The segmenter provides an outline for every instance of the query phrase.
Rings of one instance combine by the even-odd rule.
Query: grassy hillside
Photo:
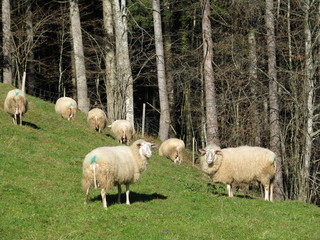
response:
[[[199,170],[187,164],[176,165],[155,153],[151,159],[148,169],[137,183],[131,186],[131,206],[116,203],[116,189],[107,195],[108,209],[103,210],[99,190],[92,190],[90,203],[84,206],[85,193],[81,190],[82,161],[85,155],[96,147],[108,145],[117,145],[117,141],[106,135],[99,134],[88,129],[84,114],[79,114],[75,121],[65,121],[55,114],[53,104],[28,96],[29,110],[23,119],[25,123],[22,127],[13,125],[10,117],[3,110],[3,104],[6,94],[12,87],[0,83],[0,239],[108,239],[291,239],[320,239],[320,209],[316,206],[290,201],[270,203],[258,198],[239,195],[231,199],[226,196],[224,187],[217,192],[209,180],[202,176]]]

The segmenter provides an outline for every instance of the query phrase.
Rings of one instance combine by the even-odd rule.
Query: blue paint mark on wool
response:
[[[97,157],[95,154],[90,160],[90,164],[95,164],[97,159]]]
[[[69,106],[71,107],[74,107],[74,104],[72,103],[71,102]]]
[[[19,90],[18,92],[17,90],[15,93],[15,96],[19,96],[20,94]]]

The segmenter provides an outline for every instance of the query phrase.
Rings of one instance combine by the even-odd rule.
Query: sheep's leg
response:
[[[130,191],[129,188],[129,184],[126,184],[126,204],[129,205],[130,205],[129,195]]]
[[[231,184],[227,184],[228,194],[229,197],[233,197],[232,186]]]
[[[269,200],[272,201],[273,201],[273,192],[274,184],[272,183],[270,183],[270,196]]]
[[[268,201],[269,201],[269,184],[265,184],[264,186],[265,190],[265,200]]]
[[[177,164],[177,163],[181,164],[181,159],[180,161],[179,153],[178,153],[175,158],[174,161],[175,164]]]
[[[22,113],[20,111],[19,116],[20,127],[21,125],[22,127]]]
[[[101,191],[102,203],[104,208],[107,208],[106,196],[106,192],[104,188],[103,187]]]
[[[116,185],[118,186],[118,203],[121,203],[121,193],[122,189],[121,191],[121,185],[120,184]]]
[[[90,187],[88,187],[86,191],[86,198],[84,202],[84,204],[87,204],[88,202],[89,197]]]

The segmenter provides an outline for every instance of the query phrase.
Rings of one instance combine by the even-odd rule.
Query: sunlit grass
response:
[[[131,207],[124,204],[126,196],[122,196],[122,204],[116,204],[116,188],[107,194],[108,210],[103,209],[99,190],[92,189],[89,204],[83,205],[85,195],[81,188],[82,162],[85,155],[96,147],[108,145],[117,145],[117,141],[104,134],[99,134],[87,128],[85,115],[79,114],[74,121],[65,121],[55,114],[53,104],[28,96],[30,108],[23,119],[25,124],[21,127],[13,125],[9,116],[4,113],[2,103],[0,109],[1,132],[0,141],[0,239],[201,239],[320,239],[320,209],[316,206],[290,201],[286,201],[270,203],[254,196],[246,198],[239,194],[232,198],[227,198],[224,186],[210,184],[197,168],[188,164],[176,165],[157,154],[155,149],[148,168],[137,183],[131,186]],[[5,95],[11,88],[0,83],[0,103],[4,101]]]

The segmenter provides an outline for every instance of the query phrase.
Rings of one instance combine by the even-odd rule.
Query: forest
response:
[[[214,128],[216,141],[223,147],[231,147],[243,145],[254,145],[269,148],[277,153],[278,198],[297,200],[320,205],[320,86],[319,82],[320,60],[320,0],[279,0],[275,1],[223,0],[126,0],[57,0],[53,1],[33,0],[2,0],[1,70],[0,81],[21,88],[22,76],[26,71],[26,93],[53,102],[63,95],[85,102],[89,105],[82,110],[99,107],[107,113],[109,121],[122,118],[130,118],[134,121],[136,132],[142,132],[142,107],[146,103],[146,134],[161,138],[161,123],[169,122],[168,137],[180,137],[190,149],[195,142],[196,148],[206,146],[212,134],[210,128]],[[169,107],[170,120],[161,119],[164,113],[160,76],[157,47],[159,43],[156,32],[155,14],[160,15],[161,41],[165,70],[161,70],[165,81],[167,103]],[[209,112],[206,58],[212,50],[212,58],[208,60],[213,72],[209,80],[213,83],[215,113]],[[76,43],[80,39],[83,51],[84,69],[77,69]],[[78,9],[81,31],[75,31],[71,7]],[[79,82],[85,83],[85,97],[80,96]],[[210,34],[207,39],[205,25],[209,21]],[[216,124],[211,122],[211,117],[216,118]],[[159,3],[160,11],[154,8]],[[208,52],[203,50],[209,44]]]

